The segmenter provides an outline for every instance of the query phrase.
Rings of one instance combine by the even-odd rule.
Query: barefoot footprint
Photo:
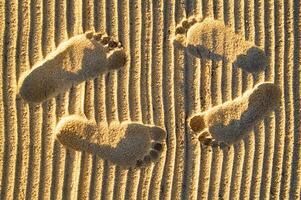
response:
[[[206,58],[218,61],[219,60],[229,61],[229,62],[235,64],[233,65],[249,72],[256,72],[264,70],[268,63],[267,57],[262,49],[252,43],[245,40],[241,35],[237,34],[228,27],[221,21],[210,18],[203,19],[200,17],[193,16],[187,19],[183,19],[180,24],[178,24],[175,30],[175,34],[174,43],[176,47],[186,48],[189,53],[199,58]]]
[[[248,135],[254,126],[272,112],[280,102],[281,96],[281,89],[272,83],[266,82],[257,85],[252,89],[245,92],[242,96],[214,107],[204,112],[196,114],[190,118],[189,123],[191,128],[198,136],[200,141],[206,141],[207,144],[214,143],[234,144]]]
[[[91,154],[95,154],[104,159],[110,161],[115,164],[126,167],[141,167],[146,166],[158,160],[162,152],[165,143],[166,133],[164,130],[157,126],[140,124],[132,122],[112,123],[109,126],[105,123],[96,124],[95,122],[87,120],[86,118],[76,115],[71,115],[61,119],[55,130],[58,141],[66,147],[79,151],[85,151]]]
[[[39,103],[54,97],[68,90],[73,86],[89,79],[92,79],[103,73],[107,72],[110,70],[122,68],[126,62],[127,56],[120,43],[113,40],[105,34],[97,33],[91,31],[84,34],[78,35],[71,38],[65,42],[62,43],[42,61],[38,63],[30,70],[22,75],[19,81],[19,94],[26,101]]]

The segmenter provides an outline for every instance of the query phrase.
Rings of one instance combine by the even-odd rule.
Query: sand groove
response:
[[[2,123],[4,126],[4,133],[1,140],[3,141],[3,147],[4,147],[2,151],[3,161],[1,164],[3,164],[1,181],[1,199],[9,198],[13,198],[14,184],[15,178],[14,176],[18,138],[17,137],[17,130],[15,104],[15,86],[16,82],[15,78],[15,65],[16,65],[14,57],[16,52],[15,47],[16,49],[17,22],[18,24],[17,13],[17,8],[18,4],[14,1],[5,1],[4,7],[7,15],[4,17],[5,21],[4,20],[5,25],[3,29],[4,34],[2,38],[3,46],[3,52],[1,74],[2,83],[1,84],[3,91],[2,93],[3,95],[2,99],[3,103],[3,111],[4,117]]]
[[[50,198],[55,199],[63,198],[65,193],[64,187],[65,169],[66,162],[68,162],[68,158],[66,158],[66,150],[62,147],[60,145],[57,141],[54,141],[53,148],[53,154],[52,173],[51,194]],[[66,26],[67,22],[66,13],[66,6],[63,1],[60,0],[55,2],[55,25],[54,27],[55,35],[54,39],[56,48],[61,42],[67,40],[67,31]],[[58,122],[60,118],[68,113],[68,104],[67,99],[69,95],[69,92],[59,95],[55,98],[56,104],[56,122]],[[72,195],[69,196],[72,197]]]
[[[231,179],[233,160],[234,156],[233,152],[233,148],[228,149],[230,150],[224,151],[223,152],[223,157],[221,177],[220,182],[219,197],[226,199],[228,199],[230,194]],[[231,84],[233,83],[231,82],[237,78],[237,74],[241,71],[239,69],[235,68],[232,69],[232,64],[228,62],[224,62],[222,65],[222,72],[221,77],[223,81],[222,80],[221,90],[222,102],[230,100],[233,95],[234,97],[233,93],[239,85],[235,84]],[[230,0],[232,1],[225,2],[224,5],[224,12],[223,12],[225,24],[230,27],[237,31],[235,28],[234,16],[233,15],[234,11],[238,10],[234,8],[234,1]],[[232,77],[232,73],[236,75]]]
[[[175,200],[183,198],[184,194],[183,193],[185,184],[183,184],[184,178],[185,150],[184,152],[185,142],[185,118],[186,118],[184,110],[185,110],[185,106],[184,102],[185,100],[183,95],[185,90],[184,85],[184,65],[185,61],[184,53],[178,49],[174,49],[174,55],[173,59],[174,67],[173,65],[174,71],[173,81],[174,89],[174,96],[175,128],[174,126],[175,131],[175,135],[170,137],[175,139],[176,147],[176,152],[174,162],[173,174],[172,179],[173,179],[173,183],[171,191],[171,199],[175,199]],[[173,2],[174,11],[172,10],[174,25],[180,22],[183,17],[185,17],[185,6],[182,0],[177,0]]]
[[[295,11],[294,16],[294,57],[295,57],[294,62],[293,72],[294,72],[293,78],[294,82],[296,81],[299,83],[301,80],[300,66],[301,50],[300,46],[301,42],[300,28],[301,22],[301,10],[300,1],[296,1],[294,4]],[[293,166],[292,171],[292,177],[290,195],[294,200],[300,198],[301,188],[301,177],[300,179],[301,171],[301,164],[300,160],[301,156],[301,146],[300,142],[296,142],[294,146]],[[295,124],[294,133],[295,141],[300,141],[301,138],[299,133],[301,132],[300,112],[301,108],[301,99],[300,84],[293,87],[294,97],[294,120]]]
[[[301,145],[300,141],[301,123],[300,67],[301,47],[301,10],[300,1],[261,0],[227,1],[223,0],[165,1],[78,0],[6,0],[0,2],[0,87],[0,166],[0,195],[0,199],[207,199],[300,199],[301,187]],[[17,83],[21,74],[42,59],[64,41],[87,30],[106,31],[109,35],[122,42],[126,52],[130,55],[126,66],[118,72],[112,72],[81,84],[60,95],[41,104],[28,104],[17,96]],[[164,127],[167,132],[166,149],[158,163],[147,168],[126,170],[94,156],[67,150],[54,139],[53,132],[56,122],[68,114],[83,114],[97,122],[106,122],[132,120]],[[203,111],[239,96],[262,81],[273,82],[281,88],[283,95],[280,106],[270,115],[254,127],[253,133],[242,142],[223,150],[201,146],[193,139],[186,119],[195,112]],[[183,18],[196,14],[221,20],[236,33],[251,41],[264,50],[268,58],[268,64],[265,71],[252,75],[232,66],[231,62],[214,61],[195,58],[174,47],[171,41],[175,32],[175,27]],[[209,44],[216,45],[216,40],[209,40]]]
[[[209,187],[208,198],[215,199],[219,199],[220,195],[219,191],[220,189],[220,183],[222,172],[222,161],[224,156],[223,155],[223,151],[219,149],[213,149],[212,159],[211,166],[210,183]],[[222,72],[224,67],[222,61],[213,61],[212,66],[212,81],[211,79],[212,84],[211,86],[212,94],[215,98],[212,99],[212,106],[215,106],[222,103]],[[221,0],[217,1],[216,0],[213,6],[214,18],[223,21],[224,18],[223,13],[224,6]],[[218,41],[214,40],[213,41],[213,46],[217,46],[218,45]],[[214,35],[211,36],[214,38]]]
[[[96,156],[94,156],[93,159],[90,185],[89,196],[90,199],[100,199],[102,195],[102,185],[104,178],[104,161]],[[105,84],[105,74],[95,79],[94,84],[95,85],[94,90],[99,92],[94,92],[94,105],[95,119],[97,123],[105,120],[106,113]],[[105,5],[104,1],[94,1],[94,21],[95,31],[100,31],[104,32],[106,30],[105,21],[106,18]],[[77,9],[81,10],[80,8]]]
[[[264,151],[264,142],[265,138],[264,133],[265,135],[264,128],[264,121],[260,122],[258,125],[254,127],[254,139],[253,137],[255,143],[254,146],[254,152],[252,176],[251,180],[250,191],[245,191],[251,196],[248,196],[252,199],[259,199],[260,189],[261,178],[262,174],[262,170]],[[256,0],[255,2],[254,0],[254,27],[255,25],[254,34],[254,38],[255,44],[264,49],[265,36],[264,33],[264,13],[259,11],[263,9],[264,9],[264,2]],[[259,73],[254,77],[255,79],[255,84],[264,80],[264,70],[263,72]]]
[[[0,56],[2,60],[0,63],[0,87],[2,88],[3,86],[3,73],[4,63],[3,59],[4,49],[4,45],[5,37],[4,39],[5,33],[5,24],[4,24],[6,20],[5,13],[5,6],[4,2],[0,2],[0,18],[4,20],[0,21]],[[1,152],[0,161],[0,168],[2,165],[2,170],[0,170],[0,183],[1,187],[3,183],[3,177],[4,159],[5,159],[3,155],[4,155],[4,148],[3,148],[5,144],[5,131],[4,112],[4,102],[0,100],[0,144],[2,148],[0,148],[0,154]],[[3,92],[3,91],[4,90],[0,89],[0,98],[3,99],[4,99]],[[2,187],[1,189],[1,194],[2,192]]]
[[[39,195],[39,199],[49,199],[51,195],[52,168],[53,142],[53,137],[52,133],[55,126],[56,121],[55,110],[55,102],[52,98],[52,100],[45,102],[42,106],[43,112],[42,117],[43,119],[42,124],[41,149],[40,176]],[[42,28],[42,38],[41,42],[42,48],[42,53],[43,57],[49,54],[55,47],[54,38],[55,34],[54,30],[55,22],[55,6],[54,1],[49,1],[47,2],[43,1],[43,12],[42,19],[43,23]]]
[[[157,23],[153,23],[152,32],[152,56],[153,54],[152,61],[152,92],[153,116],[152,123],[156,124],[159,126],[164,127],[163,94],[162,84],[163,78],[162,76],[163,72],[163,56],[162,58],[163,52],[163,32],[161,27],[164,27],[164,21],[163,16],[164,18],[163,12],[159,12],[163,9],[163,1],[154,1],[152,9],[153,16],[152,20]],[[162,176],[163,171],[165,163],[165,152],[156,165],[154,165],[150,179],[149,192],[149,199],[159,199],[160,195]]]
[[[201,110],[205,110],[209,109],[212,105],[212,93],[211,89],[212,85],[211,81],[212,67],[212,60],[201,59],[200,64],[201,71],[200,84],[200,104]],[[201,146],[200,169],[199,177],[198,192],[198,197],[196,198],[203,199],[208,197],[209,191],[210,178],[211,168],[210,166],[212,162],[212,147],[205,147]],[[205,19],[205,17],[213,17],[213,0],[208,1],[202,1],[202,15]],[[209,40],[208,42],[211,44],[214,42]],[[202,38],[203,42],[207,38]]]
[[[282,174],[282,170],[284,147],[284,141],[286,133],[285,130],[285,114],[284,109],[285,103],[283,98],[280,105],[278,109],[275,110],[275,115],[277,123],[275,129],[275,137],[274,156],[272,174],[272,185],[270,193],[271,193],[271,197],[279,198]],[[278,44],[275,48],[275,63],[275,83],[283,88],[284,82],[283,74],[284,70],[284,27],[282,22],[284,18],[284,7],[283,2],[279,1],[274,1],[275,9],[275,13],[274,11],[275,21],[275,44]]]
[[[160,194],[166,199],[170,199],[172,195],[173,178],[169,178],[173,176],[175,163],[176,149],[175,126],[175,104],[174,100],[175,96],[174,81],[174,61],[173,46],[170,41],[171,41],[174,33],[174,29],[169,30],[166,28],[164,28],[163,43],[163,90],[163,97],[164,111],[165,119],[170,119],[165,121],[165,125],[168,135],[167,146],[166,153],[165,166],[161,183],[161,189]],[[164,4],[163,9],[167,11],[164,15],[164,27],[174,27],[175,25],[174,17],[175,9],[172,2],[168,1]]]
[[[293,95],[293,45],[294,47],[293,38],[293,2],[289,0],[284,6],[284,34],[285,38],[284,40],[285,44],[284,49],[285,54],[284,55],[284,73],[283,71],[284,77],[284,95],[286,96],[285,103],[285,135],[283,161],[282,171],[284,172],[281,181],[281,189],[280,194],[284,199],[288,199],[290,194],[291,180],[292,172],[291,174],[292,168],[292,164],[291,166],[293,156],[294,140],[294,111],[293,104],[294,106]]]
[[[15,179],[16,179],[14,191],[14,199],[25,198],[26,192],[26,185],[22,182],[28,180],[27,174],[28,172],[29,150],[29,114],[28,107],[25,102],[18,98],[16,99],[17,107],[16,107],[18,118],[18,138],[20,138],[18,141],[18,149],[16,165]],[[17,50],[16,54],[18,55],[16,60],[17,64],[16,72],[17,80],[21,73],[29,69],[28,51],[29,29],[30,14],[29,11],[30,10],[29,1],[22,1],[18,8],[19,10],[18,22],[19,24],[19,34],[17,40]],[[24,15],[20,14],[24,12]]]
[[[76,199],[79,192],[74,192],[78,190],[78,184],[77,184],[80,174],[80,170],[78,170],[81,160],[80,153],[67,149],[66,150],[66,155],[65,160],[64,171],[68,171],[70,173],[64,173],[64,179],[62,193],[62,197],[68,199]],[[78,25],[82,22],[81,18],[82,16],[77,14],[82,8],[82,4],[78,1],[68,1],[66,5],[66,9],[67,15],[66,21],[68,25],[67,28],[67,32],[68,38],[82,33],[83,31],[81,26]],[[83,113],[84,106],[84,102],[82,96],[84,95],[84,91],[85,83],[81,83],[81,84],[74,86],[70,89],[69,96],[68,114],[72,114],[79,113]]]
[[[245,147],[244,163],[243,168],[242,175],[240,192],[239,197],[241,199],[249,199],[252,174],[253,170],[254,156],[254,140],[255,134],[253,128],[250,135],[246,138],[244,143]],[[254,33],[254,1],[250,0],[246,0],[244,1],[245,25],[244,23],[245,29],[245,37],[248,41],[252,41],[254,44],[254,38],[255,40]],[[255,80],[254,79],[247,82],[246,90],[252,88],[254,85]],[[247,80],[251,79],[250,78],[250,73],[247,73],[248,78]],[[243,70],[243,78],[246,73]],[[257,126],[253,126],[254,128]],[[255,76],[257,75],[256,73]]]
[[[239,192],[241,180],[242,173],[244,149],[243,142],[239,143],[233,147],[233,152],[231,148],[229,152],[231,159],[233,155],[232,169],[230,173],[229,174],[231,178],[229,185],[227,189],[229,190],[229,199],[238,198],[237,195]],[[244,2],[242,1],[234,1],[233,5],[234,9],[234,16],[233,16],[229,13],[230,15],[229,20],[233,23],[231,23],[237,33],[242,35],[245,36],[244,25]],[[232,99],[236,97],[241,96],[243,88],[242,83],[243,82],[242,71],[239,69],[233,69],[232,72],[232,76],[229,77],[229,82],[232,78],[232,84],[230,84],[231,89],[229,88],[230,91],[232,91],[230,96],[229,99]],[[229,62],[228,65],[232,65]]]
[[[129,96],[128,92],[129,84],[129,67],[131,63],[127,62],[125,67],[119,71],[118,76],[118,89],[117,93],[118,97],[117,102],[118,100],[118,117],[120,121],[129,120],[130,116],[129,109],[129,101],[128,103]],[[129,20],[127,16],[129,15],[129,4],[125,1],[118,1],[117,11],[118,15],[118,37],[126,51],[127,55],[130,55],[129,50],[130,40],[126,33],[130,32],[129,31]],[[116,174],[113,199],[125,199],[126,184],[128,171],[117,167],[115,174]]]
[[[186,157],[185,166],[185,178],[186,186],[184,192],[184,199],[196,199],[198,194],[197,191],[199,178],[200,158],[199,160],[200,150],[200,146],[198,141],[194,138],[190,137],[191,132],[192,131],[186,128],[186,133],[185,139],[187,143],[192,144],[190,146],[186,145],[185,148]],[[185,85],[187,85],[187,89],[185,92],[185,97],[187,100],[185,111],[186,115],[190,115],[194,112],[200,109],[200,95],[199,91],[200,73],[200,60],[194,57],[189,54],[186,54],[186,59],[185,68],[190,70],[185,70]],[[200,7],[201,2],[194,1],[190,1],[189,4],[187,2],[187,8],[186,10],[187,16],[196,15],[200,14]]]

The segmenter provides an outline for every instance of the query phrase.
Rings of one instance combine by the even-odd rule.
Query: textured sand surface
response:
[[[163,199],[300,199],[301,187],[301,6],[300,0],[279,1],[275,0],[218,0],[188,1],[180,0],[168,1],[86,0],[0,0],[0,7],[0,155],[0,195],[0,199]],[[21,75],[53,50],[62,42],[73,36],[91,30],[104,31],[122,42],[125,49],[129,55],[128,66],[118,72],[112,72],[81,84],[67,92],[41,104],[29,104],[17,97],[17,83]],[[144,169],[125,170],[95,156],[65,149],[54,137],[53,131],[57,122],[65,115],[83,113],[90,119],[95,118],[96,121],[132,120],[164,127],[167,131],[167,142],[166,149],[157,164]],[[273,82],[282,89],[283,97],[275,112],[254,128],[254,134],[229,149],[224,150],[201,147],[198,141],[191,138],[191,131],[186,120],[195,112],[207,110],[211,107],[239,96],[254,85],[263,81]],[[174,36],[174,28],[183,18],[195,14],[220,19],[235,31],[264,49],[269,58],[266,70],[253,76],[227,62],[197,59],[181,50],[174,48],[171,40]]]

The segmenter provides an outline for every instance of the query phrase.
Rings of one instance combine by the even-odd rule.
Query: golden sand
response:
[[[0,147],[0,165],[0,199],[178,199],[300,199],[301,183],[301,102],[301,58],[301,7],[299,1],[252,0],[238,1],[205,0],[199,1],[161,1],[47,0],[2,0],[0,4]],[[123,168],[101,157],[86,151],[76,151],[63,145],[56,138],[55,130],[59,122],[69,115],[86,116],[87,120],[97,124],[92,130],[99,130],[99,124],[115,124],[118,128],[124,121],[161,127],[167,132],[166,145],[157,161],[142,168]],[[246,136],[235,144],[223,149],[201,144],[190,127],[189,120],[195,113],[205,113],[216,106],[233,101],[262,82],[270,82],[280,88],[282,95],[278,106],[259,121]],[[92,73],[91,77],[72,84],[44,71],[30,80],[38,79],[36,84],[29,84],[33,89],[23,89],[30,98],[43,103],[26,102],[18,93],[23,82],[22,73],[29,75],[60,46],[74,37],[79,37],[90,31],[104,33],[122,43],[123,51],[116,51],[116,59],[108,59],[114,69],[124,62],[124,55],[128,56],[124,67],[105,74]],[[210,28],[205,40],[193,41],[190,47],[179,48],[173,44],[178,26],[184,27],[181,33],[186,42],[193,35],[200,39],[204,25]],[[34,92],[48,79],[55,80],[46,83],[59,92],[45,94],[46,87],[41,87],[44,93]],[[201,44],[211,50],[209,56],[204,58],[192,53],[205,50],[194,46]],[[72,60],[69,53],[61,64],[82,69],[82,65],[73,66],[72,62],[80,62],[84,60]],[[50,65],[55,68],[46,68],[55,74],[59,74],[58,65]],[[101,57],[91,57],[91,62],[96,59],[107,62],[103,53]],[[70,52],[81,51],[75,57],[83,58],[84,54],[80,48]],[[149,145],[149,139],[141,133],[142,141]],[[192,27],[184,20],[194,18]],[[110,145],[119,143],[113,137]],[[203,23],[196,16],[209,20]],[[132,157],[141,158],[139,152]],[[243,112],[238,110],[238,116]]]

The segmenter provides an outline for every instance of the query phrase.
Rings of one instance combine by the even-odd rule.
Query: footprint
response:
[[[248,135],[254,126],[272,112],[280,102],[281,96],[281,89],[272,83],[265,82],[255,86],[254,88],[245,92],[242,96],[214,107],[204,112],[199,113],[191,117],[189,121],[189,124],[191,128],[197,135],[201,141],[211,137],[218,142],[223,142],[229,145],[234,144]]]
[[[183,19],[180,24],[178,24],[175,30],[175,35],[174,42],[175,46],[182,48],[186,48],[189,53],[196,57],[200,58],[211,59],[217,61],[224,60],[233,63],[235,66],[252,73],[264,70],[268,63],[267,57],[262,49],[252,43],[247,41],[240,35],[235,33],[232,29],[228,27],[221,21],[210,18],[203,18],[193,16],[187,19]]]
[[[126,65],[127,56],[120,43],[116,42],[106,35],[104,35],[90,31],[84,34],[78,35],[71,38],[65,42],[62,43],[42,61],[38,63],[30,70],[22,75],[19,81],[19,93],[22,98],[27,101],[30,102],[40,103],[56,96],[60,93],[65,92],[73,86],[89,79],[95,78],[99,75],[114,69],[119,69]]]
[[[126,167],[140,167],[147,166],[152,163],[157,161],[161,155],[165,144],[166,132],[158,126],[148,125],[133,122],[111,123],[109,126],[105,123],[96,124],[95,122],[87,120],[86,118],[76,115],[71,115],[61,119],[56,128],[56,137],[65,147],[80,151],[85,151],[91,154],[95,154],[104,159],[110,161],[115,164]]]

